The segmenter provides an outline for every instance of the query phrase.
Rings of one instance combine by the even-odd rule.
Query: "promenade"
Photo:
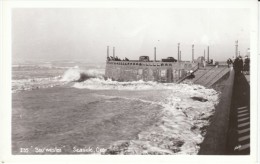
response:
[[[250,154],[250,75],[249,75],[240,74],[235,76],[233,92],[231,107],[230,114],[229,128],[228,135],[227,154],[232,155],[245,155]]]
[[[235,71],[231,71],[227,80],[223,84],[222,94],[220,102],[216,108],[216,112],[213,117],[210,125],[207,129],[207,133],[203,142],[201,145],[201,148],[199,152],[200,155],[249,155],[250,153],[250,75],[245,75],[241,73],[235,75]]]

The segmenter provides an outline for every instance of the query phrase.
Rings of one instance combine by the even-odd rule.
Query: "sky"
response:
[[[142,55],[146,55],[153,59],[154,47],[157,47],[157,59],[165,58],[171,56],[177,59],[177,44],[180,43],[180,48],[182,56],[182,60],[191,60],[192,52],[192,44],[194,44],[195,54],[195,58],[203,55],[205,50],[209,44],[210,50],[210,57],[217,61],[225,61],[235,55],[235,41],[238,40],[240,54],[245,55],[250,45],[250,11],[247,9],[224,8],[220,9],[212,8],[207,9],[193,8],[89,8],[54,8],[50,9],[46,8],[18,8],[12,10],[12,53],[13,61],[44,61],[65,60],[95,62],[103,62],[106,60],[107,46],[110,46],[110,54],[112,57],[112,50],[115,46],[115,54],[120,58],[126,57],[133,60],[137,59]]]

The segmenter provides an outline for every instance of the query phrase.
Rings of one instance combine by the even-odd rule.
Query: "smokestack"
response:
[[[192,46],[192,61],[194,61],[194,43]]]
[[[208,59],[207,60],[209,64],[209,45],[208,47]]]
[[[109,57],[109,46],[107,46],[107,57]]]
[[[113,47],[113,58],[115,58],[115,47]]]
[[[180,59],[180,43],[178,43],[178,62]]]
[[[180,58],[179,56],[179,59],[181,62],[181,50],[179,53]]]
[[[156,63],[156,47],[154,47],[154,60]]]

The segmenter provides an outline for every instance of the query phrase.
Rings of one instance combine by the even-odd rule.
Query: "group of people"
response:
[[[229,68],[232,64],[236,74],[241,73],[249,74],[250,63],[250,59],[246,55],[244,61],[241,56],[236,57],[238,58],[233,59],[233,60],[229,58],[227,61],[228,66]]]
[[[129,61],[129,59],[125,57],[125,59],[122,59],[122,60],[116,56],[116,57],[111,56],[109,57],[108,55],[107,60],[110,61]]]

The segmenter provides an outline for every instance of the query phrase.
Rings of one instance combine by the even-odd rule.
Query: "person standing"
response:
[[[233,65],[235,72],[235,74],[238,75],[239,71],[239,61],[238,57],[234,60]]]
[[[249,74],[250,64],[250,60],[247,55],[246,57],[245,55],[244,68],[245,74],[249,75],[247,74]]]
[[[203,67],[206,68],[206,62],[205,57],[202,62],[203,62]]]
[[[238,59],[238,72],[241,73],[242,73],[243,69],[243,60],[241,56],[239,56]]]
[[[230,58],[227,60],[228,68],[229,68],[232,63],[232,60]]]

